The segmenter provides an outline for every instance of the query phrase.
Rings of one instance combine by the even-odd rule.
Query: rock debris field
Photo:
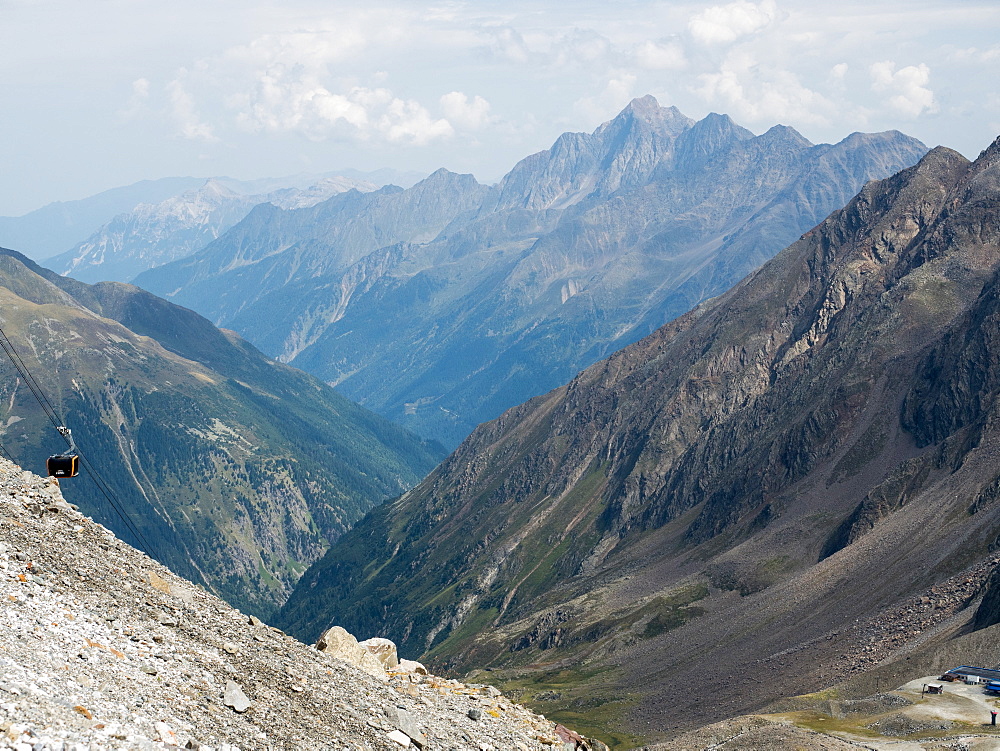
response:
[[[345,749],[399,751],[403,748],[510,750],[587,748],[579,737],[501,696],[497,689],[411,672],[390,672],[381,676],[312,648],[236,610],[132,548],[66,503],[55,480],[40,478],[0,458],[0,748],[22,751],[68,751],[178,747],[211,751],[263,749]]]

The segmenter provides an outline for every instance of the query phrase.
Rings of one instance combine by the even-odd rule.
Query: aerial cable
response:
[[[0,345],[8,356],[11,361],[46,415],[54,425],[58,425],[59,421],[54,409],[46,397],[40,386],[31,374],[23,360],[13,347],[13,345],[1,328],[0,330]]]
[[[65,440],[70,450],[80,458],[98,489],[128,530],[144,547],[147,552],[152,552],[152,547],[127,515],[123,506],[114,493],[84,454],[76,446],[70,430],[63,424],[54,408],[1,327],[0,329],[0,346],[6,354],[53,426]],[[3,453],[9,455],[4,448]]]
[[[0,452],[10,461],[15,464],[17,463],[12,456],[8,450],[4,447],[2,443],[0,443]]]

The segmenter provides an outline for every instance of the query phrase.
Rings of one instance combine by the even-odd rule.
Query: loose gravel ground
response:
[[[55,481],[38,477],[0,458],[0,748],[21,751],[82,751],[86,749],[148,749],[176,746],[213,751],[264,749],[345,749],[395,751],[420,744],[429,749],[527,750],[564,748],[555,724],[502,697],[496,689],[418,674],[394,675],[383,681],[237,611],[223,601],[175,575],[66,504]]]

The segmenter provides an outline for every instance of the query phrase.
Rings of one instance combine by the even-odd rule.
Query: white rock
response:
[[[400,659],[394,672],[411,673],[425,675],[429,674],[427,669],[423,664],[416,661],[405,659]]]
[[[361,647],[366,649],[377,658],[385,669],[392,669],[399,665],[397,653],[397,648],[394,642],[386,638],[373,637],[359,643]]]
[[[395,730],[388,733],[388,738],[405,748],[411,745],[411,739],[406,734],[399,730]]]
[[[251,702],[240,686],[229,679],[226,683],[224,691],[224,704],[231,707],[238,713],[244,713],[249,709]]]
[[[361,646],[355,637],[340,626],[334,626],[322,634],[315,647],[321,651],[332,656],[342,659],[383,680],[388,680],[381,662],[367,649]]]

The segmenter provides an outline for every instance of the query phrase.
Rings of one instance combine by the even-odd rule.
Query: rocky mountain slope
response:
[[[132,548],[66,504],[57,485],[0,458],[0,672],[0,748],[39,751],[184,748],[223,751],[266,749],[346,748],[390,751],[408,748],[574,750],[577,736],[503,698],[495,689],[397,669],[375,675],[301,643],[235,609]]]
[[[303,188],[283,187],[268,193],[247,193],[243,184],[212,178],[196,189],[188,190],[157,203],[140,203],[129,211],[118,215],[69,250],[45,261],[56,272],[87,282],[110,281],[128,281],[143,271],[187,256],[199,250],[241,220],[258,204],[269,203],[288,209],[308,207],[351,189],[367,192],[378,188],[372,183],[340,177],[328,177]]]
[[[117,283],[85,284],[44,270],[13,251],[0,251],[0,324],[88,458],[120,500],[142,538],[136,541],[87,472],[67,485],[71,500],[166,564],[249,611],[263,615],[282,602],[300,573],[346,528],[372,506],[411,487],[439,460],[441,452],[395,425],[354,405],[314,378],[268,359],[233,333],[218,330],[202,317],[131,286]],[[0,366],[0,444],[28,467],[42,470],[46,456],[67,448],[7,359]]]
[[[564,133],[549,150],[524,158],[496,187],[479,186],[472,177],[440,171],[406,191],[388,189],[362,196],[346,193],[310,209],[289,212],[263,206],[201,252],[138,276],[136,283],[240,332],[263,351],[315,374],[367,407],[454,447],[478,424],[511,406],[566,381],[582,369],[726,289],[846,201],[869,179],[884,177],[914,163],[927,148],[900,133],[854,134],[835,145],[814,145],[790,128],[777,126],[757,137],[720,114],[696,122],[646,96],[591,134]]]
[[[285,629],[307,637],[333,620],[365,633],[380,633],[452,670],[493,667],[492,676],[550,715],[584,718],[632,738],[651,738],[756,709],[778,696],[827,686],[849,669],[841,656],[858,633],[850,628],[967,569],[997,548],[1000,523],[997,487],[1000,277],[1000,140],[972,163],[945,147],[933,150],[914,167],[867,186],[850,202],[731,290],[594,366],[566,384],[483,425],[416,489],[365,517],[305,575],[277,620]],[[902,650],[918,635],[904,633],[893,649]]]

